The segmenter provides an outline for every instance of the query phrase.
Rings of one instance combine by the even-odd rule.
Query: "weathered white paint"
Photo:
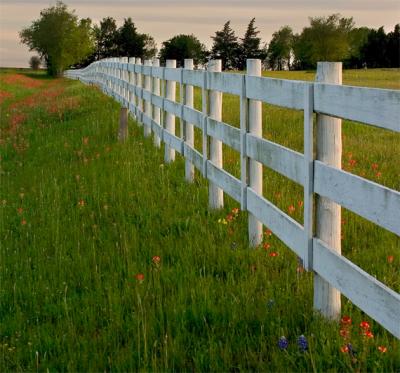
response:
[[[220,122],[222,118],[222,93],[217,91],[209,90],[209,117]],[[223,190],[213,183],[211,181],[209,184],[209,206],[213,209],[217,209],[222,208],[224,204],[223,199]],[[215,138],[211,137],[210,142],[210,159],[216,167],[223,168],[222,151],[222,142]],[[211,60],[208,65],[208,71],[213,72],[221,72],[222,66],[222,60]]]
[[[135,79],[134,68],[135,62],[135,58],[133,57],[134,58],[129,58],[128,68],[129,80],[129,85],[128,89],[129,95],[129,103],[134,105],[135,107],[136,105],[136,97],[133,90],[130,88],[133,87],[136,85]]]
[[[184,138],[187,145],[192,148],[194,147],[194,129],[193,125],[185,119],[185,128],[184,132],[185,134]],[[186,84],[185,88],[184,103],[185,106],[192,108],[194,104],[194,90],[192,85]],[[190,182],[194,182],[194,165],[189,159],[185,159],[185,175],[186,181]],[[184,59],[184,69],[182,73],[183,81],[184,79],[184,73],[187,71],[193,70],[194,64],[192,59]],[[182,113],[182,119],[184,119],[184,110]]]
[[[262,106],[261,101],[249,99],[248,104],[248,125],[249,133],[262,139]],[[263,175],[262,164],[256,160],[250,158],[249,165],[249,175],[248,184],[255,192],[262,196],[263,192]],[[262,224],[251,212],[248,217],[248,222],[249,242],[251,247],[258,247],[262,242],[263,237]],[[247,59],[247,74],[246,78],[254,76],[261,76],[261,60],[257,59]]]
[[[247,134],[246,139],[246,149],[248,157],[258,161],[277,172],[302,185],[304,182],[304,156],[302,154],[270,141],[251,134]]]
[[[304,231],[302,226],[289,216],[283,212],[266,199],[262,197],[251,188],[247,188],[247,205],[248,211],[252,213],[256,217],[265,225],[278,237],[300,257],[304,257]]]
[[[203,88],[204,84],[203,70],[186,70],[186,68],[183,72],[183,79],[184,83],[192,86],[196,86],[202,88]]]
[[[234,199],[239,202],[241,198],[241,182],[236,178],[224,170],[218,167],[212,162],[209,159],[207,162],[207,178],[212,182],[217,185],[222,189],[229,195]]]
[[[175,76],[171,71],[179,73],[179,71],[175,69],[176,67],[176,60],[166,60],[166,69],[164,70],[166,82],[166,89],[165,96],[167,100],[175,101],[176,95],[176,81],[168,80]],[[165,112],[165,128],[170,134],[175,135],[175,116],[169,112]],[[165,162],[167,163],[171,162],[175,160],[175,150],[168,145],[170,144],[166,144],[165,149]]]
[[[203,158],[202,154],[187,144],[184,144],[184,156],[201,172],[202,172],[203,166]]]
[[[350,261],[337,253],[320,240],[314,238],[314,270],[322,277],[338,289],[349,299],[371,317],[374,319],[398,338],[400,338],[400,295],[395,292],[358,267]]]
[[[152,89],[151,84],[151,69],[152,61],[150,60],[145,60],[144,64],[145,64],[146,69],[142,69],[146,74],[144,77],[144,85],[143,98],[145,101],[145,113],[150,119],[152,116],[151,95],[152,95],[151,90]],[[144,136],[147,137],[151,136],[151,125],[149,124],[144,126]]]
[[[336,202],[342,206],[352,211],[394,233],[400,236],[400,192],[388,188],[373,182],[352,174],[327,165],[317,160],[314,165],[314,172],[315,176],[314,187],[315,192]]]
[[[204,120],[204,117],[203,113],[195,109],[184,106],[183,109],[183,119],[188,122],[200,129],[202,129],[202,125]]]
[[[334,167],[341,168],[342,150],[341,125],[341,120],[320,114],[317,117],[317,159]],[[316,206],[316,236],[326,243],[339,254],[341,253],[341,206],[328,199],[320,196],[318,196]],[[340,319],[341,305],[340,292],[316,273],[314,276],[314,307],[325,316],[332,319]],[[342,84],[342,63],[328,62],[319,62],[317,66],[317,73],[316,78],[317,82],[331,83],[336,84]]]
[[[174,116],[179,117],[181,116],[181,104],[174,101],[170,99],[166,98],[164,100],[164,110],[169,113],[173,114]],[[174,83],[172,84],[177,84],[175,83]]]
[[[247,150],[246,137],[248,130],[248,100],[246,96],[246,77],[247,76],[243,75],[241,84],[242,88],[240,96],[240,156],[241,178],[241,209],[246,212],[247,208],[247,197],[248,175],[248,167],[249,159],[247,155]]]
[[[241,84],[242,80],[241,76],[238,74],[223,73],[219,72],[214,72],[210,70],[208,76],[207,89],[236,95],[240,95],[242,88]]]
[[[164,79],[169,81],[180,82],[181,77],[181,73],[179,69],[176,69],[176,61],[174,60],[167,60],[166,63],[166,67],[164,71],[165,77],[164,75]],[[169,63],[168,61],[175,61],[175,63],[173,65],[172,62]]]
[[[160,95],[160,80],[157,76],[156,78],[153,74],[152,92],[153,94],[151,98],[152,106],[152,117],[154,121],[157,125],[160,125],[161,121],[161,108],[154,105],[154,101],[153,101],[155,97],[158,99]],[[159,134],[154,131],[154,145],[159,148],[161,145],[161,140]],[[153,59],[152,64],[153,67],[152,72],[160,66],[160,60],[158,59]]]
[[[142,62],[141,58],[136,58],[135,71],[135,79],[137,86],[140,90],[136,90],[135,94],[137,97],[137,107],[140,112],[143,112],[143,103],[141,90],[142,86],[142,76],[141,74]],[[138,124],[141,125],[141,119],[140,114],[139,116],[137,112]]]
[[[174,135],[172,135],[169,131],[165,130],[164,131],[163,136],[163,140],[168,147],[173,149],[177,151],[181,154],[183,154],[183,140],[179,138]]]
[[[314,111],[324,114],[365,123],[395,131],[400,133],[400,91],[392,90],[346,86],[339,86],[328,84],[315,84],[314,99],[315,102]]]
[[[227,145],[240,152],[240,130],[230,125],[223,122],[220,122],[211,118],[207,118],[207,129],[208,135],[220,140]]]

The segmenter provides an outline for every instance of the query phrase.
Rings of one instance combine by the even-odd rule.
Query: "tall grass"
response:
[[[295,256],[267,230],[263,247],[249,251],[247,244],[247,215],[231,213],[237,206],[228,196],[223,211],[208,211],[208,183],[197,174],[194,185],[184,182],[184,162],[180,156],[173,164],[163,164],[163,149],[155,149],[151,140],[143,137],[141,128],[131,121],[129,141],[124,144],[117,143],[118,105],[95,88],[83,86],[77,81],[43,79],[42,75],[16,75],[14,71],[1,71],[1,180],[0,203],[1,218],[0,305],[0,371],[125,371],[134,370],[155,371],[178,370],[216,371],[262,370],[267,371],[395,371],[400,370],[399,341],[343,298],[343,313],[353,320],[350,328],[323,319],[312,312],[312,274],[303,272]],[[399,292],[400,239],[345,211],[343,253]],[[378,181],[399,190],[397,135],[345,121],[344,126],[345,168],[353,158],[351,169],[375,180],[381,171]],[[302,152],[301,114],[264,105],[264,135]],[[293,204],[295,218],[301,221],[302,188],[267,170],[264,194],[285,211]],[[223,120],[233,124],[239,123],[234,98],[226,96]],[[225,148],[224,166],[234,173],[238,173],[237,154]],[[374,338],[368,338],[361,333],[360,321],[369,321]],[[296,343],[301,334],[307,338],[308,348],[303,352]],[[282,335],[289,341],[288,349],[280,350],[277,342]],[[340,351],[349,343],[353,346],[353,353]],[[400,76],[398,71],[390,71],[392,81]],[[387,352],[380,352],[379,346],[387,348]]]

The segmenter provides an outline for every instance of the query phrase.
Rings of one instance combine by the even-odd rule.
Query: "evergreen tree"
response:
[[[99,26],[95,25],[94,28],[94,34],[96,42],[96,60],[116,56],[118,48],[117,43],[117,29],[116,20],[111,17],[106,17],[101,20]]]
[[[257,35],[261,32],[256,29],[255,25],[255,18],[253,18],[248,25],[247,29],[244,36],[241,40],[240,48],[240,52],[238,60],[238,66],[237,66],[240,70],[244,70],[246,67],[246,60],[254,58],[257,59],[264,59],[266,56],[262,48],[260,48],[261,40]]]
[[[230,21],[227,21],[224,25],[222,31],[216,31],[214,36],[211,37],[214,41],[210,55],[211,59],[222,59],[222,70],[228,70],[237,68],[238,64],[238,58],[240,51],[239,44],[234,32],[230,26]]]
[[[396,68],[400,68],[400,24],[396,24],[393,32],[388,33],[387,36],[387,51],[388,67]]]
[[[387,43],[387,37],[383,27],[380,27],[378,30],[372,29],[368,35],[367,41],[362,50],[362,57],[368,67],[372,68],[387,67],[389,63],[387,56],[387,52],[388,48]]]
[[[136,28],[131,18],[131,17],[125,19],[123,24],[118,30],[117,34],[118,54],[119,56],[130,57],[143,57],[145,49],[145,39],[144,35],[138,33]]]

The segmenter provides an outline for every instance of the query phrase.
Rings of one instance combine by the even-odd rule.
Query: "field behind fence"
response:
[[[211,208],[223,207],[225,193],[240,203],[242,210],[249,211],[249,246],[258,246],[262,239],[262,223],[266,226],[301,258],[306,269],[314,272],[314,307],[328,317],[337,318],[340,314],[340,292],[394,335],[400,339],[400,295],[341,255],[341,206],[399,236],[400,232],[400,192],[341,169],[342,153],[341,118],[359,122],[400,133],[400,91],[345,86],[341,86],[341,63],[319,63],[316,82],[303,82],[261,77],[261,65],[259,60],[248,60],[247,75],[222,73],[220,61],[210,61],[207,70],[193,70],[193,61],[185,60],[185,68],[177,69],[175,61],[168,60],[166,67],[160,67],[158,61],[147,61],[142,65],[140,59],[109,59],[94,63],[83,70],[71,70],[66,73],[68,77],[99,86],[105,93],[112,96],[122,104],[119,138],[126,139],[128,110],[144,128],[145,137],[154,134],[155,147],[165,142],[165,162],[174,161],[176,151],[186,159],[185,176],[187,181],[193,181],[195,167],[209,182],[209,204]],[[303,112],[304,136],[304,152],[298,152],[263,138],[261,111],[262,102]],[[304,215],[302,225],[263,196],[263,169],[264,165],[300,185],[304,194]],[[240,129],[222,121],[222,94],[238,96],[240,108]],[[223,144],[240,153],[240,177],[235,177],[223,167]],[[201,111],[194,108],[194,87],[202,90]],[[201,151],[197,150],[195,144],[195,130],[201,134]],[[179,83],[179,103],[176,99],[176,83]],[[179,117],[179,131],[175,128]]]

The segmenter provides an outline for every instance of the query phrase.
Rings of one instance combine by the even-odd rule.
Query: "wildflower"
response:
[[[387,351],[387,347],[385,346],[378,346],[377,349],[382,353],[386,353]]]
[[[388,263],[392,263],[394,259],[394,256],[393,255],[389,255],[388,257],[387,255],[387,261]]]
[[[369,330],[370,328],[370,324],[366,321],[362,321],[359,326],[360,326],[361,329],[365,330]]]
[[[21,207],[17,209],[18,214],[22,214],[23,210],[23,208]]]
[[[280,350],[286,350],[288,346],[288,339],[287,341],[286,337],[283,336],[279,338],[278,342],[278,346]]]
[[[301,335],[298,339],[297,341],[299,348],[302,352],[306,351],[308,348],[308,343],[306,337],[303,335]]]
[[[80,207],[83,207],[85,205],[85,201],[84,200],[80,200],[78,203],[79,208]]]
[[[371,339],[375,337],[374,336],[373,334],[370,330],[366,330],[363,335],[367,338]]]
[[[279,253],[277,252],[270,252],[269,255],[271,257],[275,257],[279,256]]]
[[[348,329],[340,329],[339,333],[341,337],[344,337],[342,338],[347,339],[349,337],[350,333]]]
[[[22,219],[21,224],[22,225],[26,225],[27,223],[28,222],[24,219]]]
[[[350,167],[354,167],[356,165],[357,161],[354,159],[350,159],[348,163]]]
[[[233,215],[229,214],[226,216],[226,220],[229,222],[232,222],[233,220]]]
[[[157,265],[160,264],[161,260],[160,256],[153,256],[152,258],[152,262]]]
[[[234,208],[233,207],[232,212],[234,215],[238,215],[239,213],[239,208]]]
[[[348,345],[345,345],[340,348],[340,349],[342,353],[347,353],[349,352],[349,348]]]
[[[268,243],[264,243],[263,246],[264,249],[267,250],[272,246]]]
[[[222,218],[218,219],[218,223],[221,224],[226,225],[227,223],[227,222],[224,218],[220,219]]]
[[[19,195],[21,199],[23,199],[25,194],[24,193],[20,193]]]
[[[373,163],[372,162],[371,167],[373,170],[377,170],[378,168],[378,164],[377,163]]]
[[[375,176],[378,178],[380,178],[382,174],[381,172],[376,172]]]
[[[272,235],[272,231],[268,229],[266,229],[264,233],[265,235],[270,237]]]
[[[298,202],[298,207],[301,208],[303,207],[303,201],[301,200],[299,201]]]
[[[342,325],[351,325],[352,321],[350,317],[346,315],[342,317],[340,322],[341,322]]]
[[[293,214],[295,210],[295,207],[292,205],[291,204],[288,208],[288,210],[289,214]]]
[[[135,275],[135,279],[141,283],[144,281],[144,275],[143,273],[139,273]]]

